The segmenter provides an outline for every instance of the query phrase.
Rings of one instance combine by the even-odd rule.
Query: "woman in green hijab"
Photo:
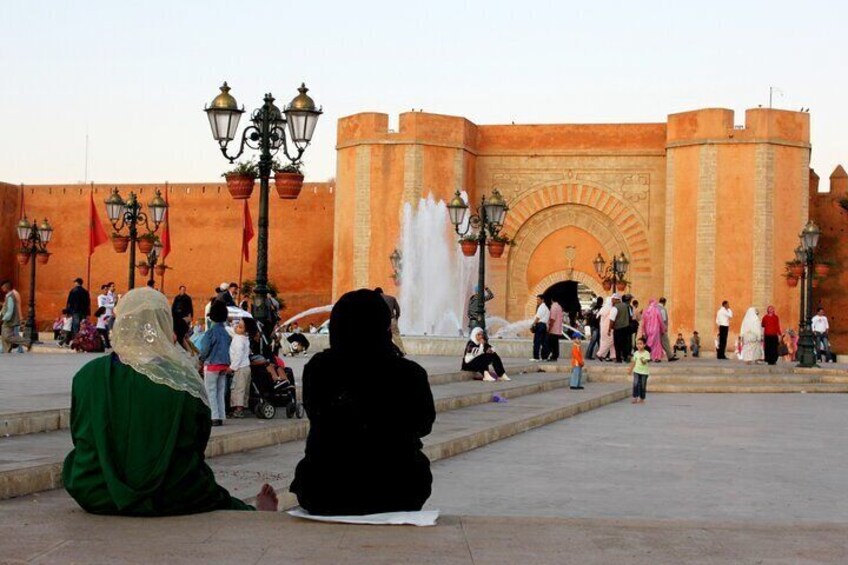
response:
[[[216,482],[212,471],[205,462],[204,453],[211,431],[210,410],[202,381],[191,360],[174,343],[171,310],[164,295],[150,288],[140,288],[127,293],[115,309],[116,317],[113,333],[114,353],[89,362],[75,375],[72,386],[71,431],[74,448],[64,461],[63,480],[66,490],[86,511],[97,514],[156,516],[187,514],[218,510],[251,510],[255,509],[232,496]],[[261,510],[277,510],[277,498],[273,488],[265,484],[257,497],[257,507]]]

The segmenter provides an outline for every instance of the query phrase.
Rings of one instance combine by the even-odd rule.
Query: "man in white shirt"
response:
[[[548,327],[550,319],[550,309],[545,303],[543,295],[537,295],[537,309],[533,323],[532,330],[534,335],[533,352],[533,360],[536,361],[542,360],[547,358],[549,354],[547,340]]]
[[[716,317],[716,322],[719,332],[719,345],[717,351],[717,359],[727,359],[726,354],[728,336],[730,320],[733,316],[732,311],[729,306],[729,302],[725,300],[722,302],[721,307],[718,311]]]
[[[829,325],[828,319],[825,314],[824,308],[819,307],[817,311],[816,315],[812,317],[811,323],[811,327],[814,337],[816,352],[816,357],[818,361],[823,355],[825,363],[831,358],[829,341],[828,337]]]

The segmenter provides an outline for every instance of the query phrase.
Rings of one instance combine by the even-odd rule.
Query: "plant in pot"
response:
[[[111,238],[113,246],[116,252],[123,253],[127,251],[130,242],[129,236],[122,235],[118,233],[112,233]]]
[[[278,194],[281,199],[296,199],[299,195],[303,186],[304,176],[302,173],[302,162],[293,162],[287,165],[283,166],[275,160],[272,164],[272,168],[275,174],[275,184]]]
[[[256,163],[250,161],[245,162],[239,162],[236,167],[222,174],[226,181],[227,187],[233,199],[240,200],[250,198],[254,188],[255,180],[258,175]]]
[[[36,257],[38,264],[45,265],[48,263],[51,253],[46,250],[47,249],[43,249],[38,251]]]
[[[616,290],[620,292],[622,292],[626,290],[629,283],[629,281],[624,280],[620,280],[616,282]]]
[[[17,260],[20,266],[25,266],[29,263],[30,257],[30,252],[25,249],[20,249],[17,254]]]
[[[157,238],[154,234],[150,233],[142,235],[138,237],[137,242],[139,252],[145,254],[149,253],[153,248]]]
[[[788,272],[797,278],[799,278],[803,275],[804,269],[804,265],[802,262],[795,260],[786,262]]]
[[[170,269],[170,267],[166,265],[162,264],[158,264],[154,267],[154,271],[157,276],[164,276],[165,273],[167,269]]]
[[[787,285],[790,287],[797,287],[798,283],[799,283],[799,277],[798,277],[794,275],[790,272],[786,272],[783,276],[786,278]]]
[[[463,255],[467,257],[472,257],[476,254],[479,243],[476,234],[470,233],[461,238],[459,241]]]
[[[610,291],[612,289],[613,285],[612,280],[610,279],[604,279],[602,282],[603,289],[606,291]]]
[[[512,241],[504,234],[499,234],[492,235],[492,237],[487,244],[490,256],[494,258],[500,258],[503,254],[507,245],[511,245]]]
[[[140,275],[144,277],[148,275],[150,270],[150,268],[149,264],[145,263],[140,263],[136,265]]]
[[[814,268],[815,270],[815,274],[825,277],[829,274],[833,266],[834,265],[832,261],[823,260],[821,261],[816,261]]]

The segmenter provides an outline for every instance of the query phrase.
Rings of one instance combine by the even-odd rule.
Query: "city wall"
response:
[[[0,210],[3,214],[0,232],[0,278],[12,278],[26,303],[29,291],[29,267],[18,267],[15,254],[19,246],[15,233],[22,191],[27,215],[40,221],[47,217],[55,229],[49,248],[52,254],[47,265],[37,265],[37,312],[39,321],[52,320],[64,306],[68,291],[75,277],[86,278],[89,216],[89,194],[93,190],[95,206],[106,232],[112,233],[103,202],[115,184],[23,186],[0,184]],[[163,277],[155,277],[155,283],[170,296],[176,293],[179,285],[186,285],[195,302],[195,308],[202,307],[220,282],[238,280],[242,241],[243,203],[231,198],[224,183],[175,183],[168,186],[169,216],[172,250],[165,263],[171,267]],[[332,275],[334,188],[333,183],[306,183],[298,200],[282,200],[277,197],[272,184],[270,198],[269,277],[278,287],[287,305],[284,315],[291,315],[311,307],[329,304]],[[127,289],[129,253],[118,254],[109,242],[96,249],[91,259],[91,291],[94,298],[103,282],[115,281],[120,293]],[[117,184],[123,198],[134,190],[145,207],[157,189],[166,192],[163,184]],[[243,279],[255,279],[257,236],[249,247],[250,261],[243,264]],[[255,232],[258,220],[258,183],[249,203]],[[143,286],[147,280],[136,271],[136,286]],[[137,254],[137,262],[141,262],[144,256]]]

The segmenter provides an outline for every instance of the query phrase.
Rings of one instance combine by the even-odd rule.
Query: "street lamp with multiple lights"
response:
[[[817,366],[816,346],[812,330],[813,302],[813,283],[815,260],[815,252],[822,232],[814,222],[810,219],[799,235],[800,243],[795,252],[796,260],[805,264],[801,277],[799,334],[798,349],[798,366],[808,368]]]
[[[629,261],[623,252],[618,256],[614,256],[609,266],[604,258],[599,253],[593,261],[593,265],[599,278],[603,281],[611,281],[611,287],[614,291],[618,282],[623,282],[629,266]]]
[[[35,298],[36,280],[36,263],[40,262],[45,265],[50,256],[47,247],[52,237],[53,229],[45,218],[39,226],[35,220],[31,224],[25,216],[18,224],[16,229],[21,245],[20,254],[29,254],[30,270],[30,281],[27,324],[29,333],[28,337],[32,343],[38,342],[38,333],[36,325],[36,302]]]
[[[253,317],[262,322],[266,333],[273,330],[268,323],[271,314],[267,299],[268,285],[269,180],[272,170],[272,159],[280,150],[292,164],[298,164],[311,141],[318,119],[322,111],[307,94],[308,90],[303,83],[299,89],[299,93],[282,112],[274,103],[274,97],[269,93],[264,96],[263,105],[251,114],[251,124],[243,130],[238,149],[234,155],[228,154],[227,145],[237,137],[238,124],[245,109],[239,107],[234,97],[229,94],[230,89],[226,82],[220,88],[221,92],[213,100],[209,107],[205,108],[213,136],[225,158],[232,163],[244,153],[246,147],[260,151],[258,169],[260,181],[256,286],[254,292]]]
[[[131,192],[125,202],[120,195],[116,186],[105,202],[107,215],[116,233],[120,234],[124,227],[128,229],[130,251],[129,264],[128,289],[132,290],[135,286],[135,274],[136,244],[140,237],[138,232],[139,226],[143,226],[148,236],[152,237],[163,222],[168,205],[161,195],[160,191],[156,190],[155,196],[148,206],[150,213],[150,218],[144,211],[135,193]],[[149,222],[151,218],[153,222],[152,228]]]
[[[472,232],[478,243],[479,254],[476,310],[473,314],[482,330],[486,330],[485,315],[485,251],[487,238],[497,236],[502,228],[508,209],[506,203],[498,190],[494,189],[490,198],[482,197],[480,206],[476,207],[476,214],[472,214],[466,223],[466,217],[469,207],[463,199],[458,191],[447,206],[450,219],[455,228],[457,235],[464,236]]]

